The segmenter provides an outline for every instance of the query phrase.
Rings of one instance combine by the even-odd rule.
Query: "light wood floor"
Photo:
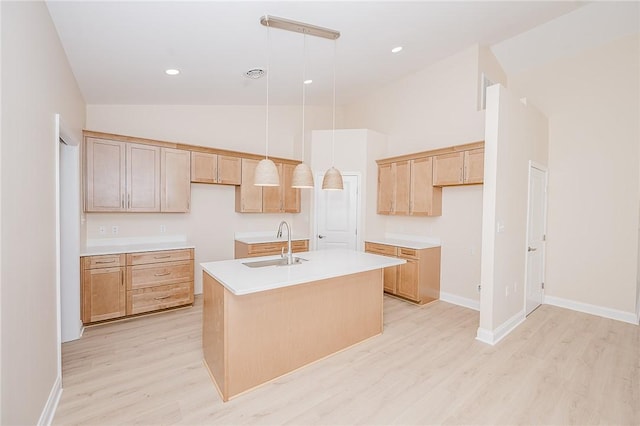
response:
[[[223,404],[202,364],[201,343],[201,298],[193,308],[86,329],[80,340],[63,345],[63,393],[53,424],[146,424],[217,425],[256,424],[264,425],[437,424],[597,424],[640,425],[640,327],[544,305],[498,345],[492,347],[474,340],[479,319],[477,312],[440,301],[421,307],[385,296],[384,334],[297,371]]]

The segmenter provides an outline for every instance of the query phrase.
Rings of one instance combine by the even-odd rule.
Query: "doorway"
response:
[[[350,174],[342,173],[344,190],[323,190],[320,185],[316,185],[315,194],[316,231],[315,236],[315,246],[317,250],[341,248],[356,250],[358,241],[358,200],[360,175]],[[322,182],[323,175],[319,174],[316,178],[316,182]]]
[[[547,179],[547,168],[530,161],[529,166],[528,212],[527,221],[526,282],[525,300],[526,314],[527,316],[543,303],[544,289],[545,256],[546,234],[546,201]]]

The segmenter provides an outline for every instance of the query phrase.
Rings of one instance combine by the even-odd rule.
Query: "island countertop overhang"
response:
[[[378,269],[400,265],[406,262],[403,259],[388,257],[346,249],[334,249],[296,253],[295,256],[307,260],[300,264],[284,266],[271,266],[256,268],[248,267],[242,263],[279,258],[279,256],[269,256],[200,263],[203,271],[217,280],[234,295],[243,295],[290,286]]]

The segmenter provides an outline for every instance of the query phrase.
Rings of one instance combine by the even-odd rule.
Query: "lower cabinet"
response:
[[[238,259],[241,258],[265,256],[280,254],[282,253],[282,249],[287,250],[287,241],[280,241],[261,243],[255,243],[251,244],[238,241],[235,241],[235,247],[234,258]],[[309,251],[309,242],[308,238],[303,240],[298,240],[292,241],[292,253]]]
[[[180,249],[113,255],[81,257],[82,322],[86,324],[191,304],[194,299],[194,249]]]
[[[126,306],[125,299],[126,295],[125,280],[125,254],[119,255],[106,255],[85,257],[81,258],[81,319],[84,324],[122,317],[126,315]]]
[[[365,252],[404,259],[406,264],[384,269],[384,292],[421,304],[430,302],[439,299],[440,289],[440,267],[441,251],[439,246],[421,249],[416,249],[369,242],[365,242]]]

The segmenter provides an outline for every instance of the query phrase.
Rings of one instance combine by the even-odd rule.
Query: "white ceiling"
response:
[[[326,2],[292,1],[269,2],[213,1],[188,2],[184,1],[48,1],[48,6],[80,88],[88,104],[265,104],[266,78],[251,81],[242,74],[252,68],[267,68],[267,29],[259,23],[260,17],[267,14],[339,30],[342,34],[335,45],[336,62],[333,41],[307,36],[307,77],[314,81],[307,89],[307,104],[330,104],[334,62],[336,67],[337,104],[346,103],[377,87],[423,68],[476,43],[490,46],[511,38],[576,9],[585,3],[572,1],[462,2],[404,2],[394,1]],[[270,33],[270,104],[297,104],[301,102],[302,81],[303,35],[271,28]],[[164,73],[166,68],[178,68],[182,73],[172,78]],[[400,54],[392,54],[389,50],[399,44],[405,48]]]

